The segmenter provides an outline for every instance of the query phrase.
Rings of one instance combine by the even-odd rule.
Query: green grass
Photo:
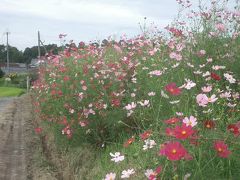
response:
[[[6,97],[15,96],[19,96],[25,93],[25,90],[23,89],[11,87],[0,87],[0,97]]]

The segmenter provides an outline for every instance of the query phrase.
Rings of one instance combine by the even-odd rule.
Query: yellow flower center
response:
[[[186,133],[186,131],[182,131],[182,135],[185,135]]]
[[[209,128],[211,127],[210,124],[207,124],[206,127]]]
[[[176,149],[173,149],[172,152],[174,154],[177,152]]]
[[[222,148],[218,148],[218,151],[221,152],[224,150]]]

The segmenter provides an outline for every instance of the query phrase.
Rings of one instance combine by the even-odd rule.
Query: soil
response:
[[[41,157],[41,144],[39,141],[39,139],[34,132],[33,121],[33,110],[31,103],[30,96],[25,94],[24,96],[18,97],[0,98],[0,180],[51,180],[57,179],[50,175],[52,174],[38,167],[40,160],[40,166],[42,161],[40,157]]]

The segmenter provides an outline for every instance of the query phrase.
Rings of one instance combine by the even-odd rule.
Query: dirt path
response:
[[[18,98],[1,98],[0,101],[0,180],[24,180],[28,179],[27,176],[27,156],[26,143],[25,139],[26,135],[25,133],[27,130],[26,122],[31,119],[31,106],[29,96],[25,95]]]

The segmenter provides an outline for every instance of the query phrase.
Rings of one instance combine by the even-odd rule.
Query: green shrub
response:
[[[0,78],[4,77],[5,74],[3,70],[0,68]]]

